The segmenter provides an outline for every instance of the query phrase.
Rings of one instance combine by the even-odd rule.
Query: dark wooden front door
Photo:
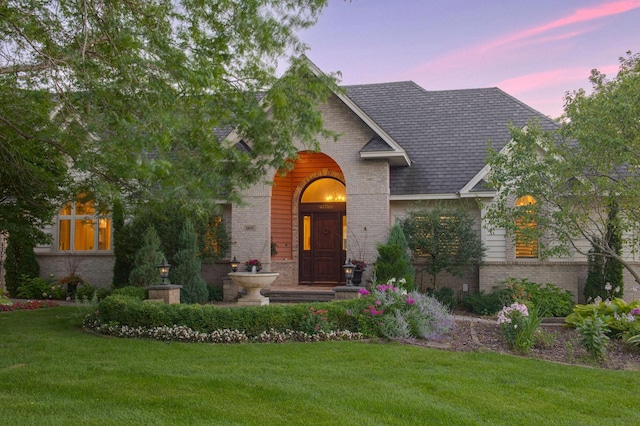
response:
[[[299,280],[301,284],[336,285],[344,281],[342,265],[344,264],[343,235],[343,222],[345,214],[340,203],[335,203],[330,211],[323,211],[320,206],[306,206],[305,211],[300,213],[300,249]],[[325,210],[329,210],[326,206],[325,204]]]

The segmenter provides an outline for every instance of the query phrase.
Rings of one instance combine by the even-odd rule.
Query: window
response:
[[[517,199],[515,204],[517,208],[522,206],[522,218],[516,220],[516,232],[515,236],[516,244],[516,258],[538,258],[538,238],[531,231],[537,228],[537,223],[534,216],[536,211],[532,208],[526,208],[526,206],[534,206],[537,204],[536,199],[529,195],[526,195]],[[527,231],[526,234],[522,231]]]
[[[84,201],[68,202],[60,209],[59,216],[59,239],[58,247],[60,251],[105,251],[111,249],[111,240],[112,228],[110,216],[99,215],[92,200]]]
[[[416,216],[415,219],[416,226],[414,238],[418,242],[413,251],[416,256],[421,257],[434,257],[434,255],[455,257],[458,253],[460,241],[459,233],[460,221],[458,217],[452,216],[433,216]]]
[[[333,178],[321,178],[313,182],[306,187],[302,196],[301,201],[303,203],[323,203],[346,202],[346,189],[343,183]]]

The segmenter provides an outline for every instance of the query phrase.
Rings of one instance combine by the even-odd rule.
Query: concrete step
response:
[[[319,302],[332,301],[335,297],[335,293],[331,290],[310,290],[306,291],[302,290],[291,291],[274,289],[276,290],[268,290],[262,291],[263,296],[269,297],[271,303],[300,303]]]

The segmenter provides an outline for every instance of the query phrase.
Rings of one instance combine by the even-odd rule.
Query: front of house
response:
[[[290,171],[284,175],[273,169],[263,182],[244,192],[244,204],[222,206],[223,218],[232,241],[229,259],[235,257],[242,262],[252,259],[260,260],[265,270],[281,273],[272,287],[313,286],[335,286],[345,282],[342,266],[347,259],[357,259],[371,265],[377,257],[376,245],[386,242],[392,225],[418,203],[425,205],[440,203],[464,206],[474,217],[486,251],[483,265],[463,277],[438,276],[439,287],[452,287],[459,298],[466,292],[488,291],[506,277],[528,278],[539,283],[549,282],[569,290],[580,300],[586,275],[586,258],[577,254],[568,258],[539,260],[536,247],[523,246],[500,232],[489,233],[482,225],[482,206],[490,204],[496,194],[482,185],[487,174],[486,149],[488,141],[499,150],[510,140],[507,124],[523,127],[531,119],[537,119],[546,130],[557,126],[552,120],[496,88],[440,91],[426,91],[411,81],[345,87],[343,92],[334,94],[321,107],[326,127],[340,135],[338,141],[320,139],[320,151],[307,151],[302,145]],[[90,204],[71,203],[63,206],[50,231],[53,237],[52,245],[37,248],[42,275],[66,276],[70,262],[86,280],[97,286],[108,286],[112,277],[113,257],[110,217],[97,215]],[[229,270],[227,262],[203,267],[203,277],[210,283],[220,280]],[[430,277],[418,272],[417,281],[423,289],[430,287]],[[370,279],[373,268],[365,270],[364,279]],[[231,134],[227,137],[231,142],[242,143]],[[625,275],[628,284],[634,281]]]

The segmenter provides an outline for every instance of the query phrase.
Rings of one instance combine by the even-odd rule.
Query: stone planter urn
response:
[[[279,276],[279,273],[275,273],[267,272],[263,273],[245,272],[232,272],[228,274],[235,283],[247,290],[247,294],[238,300],[238,306],[260,306],[269,304],[269,298],[261,295],[260,290],[269,287],[274,280]]]

